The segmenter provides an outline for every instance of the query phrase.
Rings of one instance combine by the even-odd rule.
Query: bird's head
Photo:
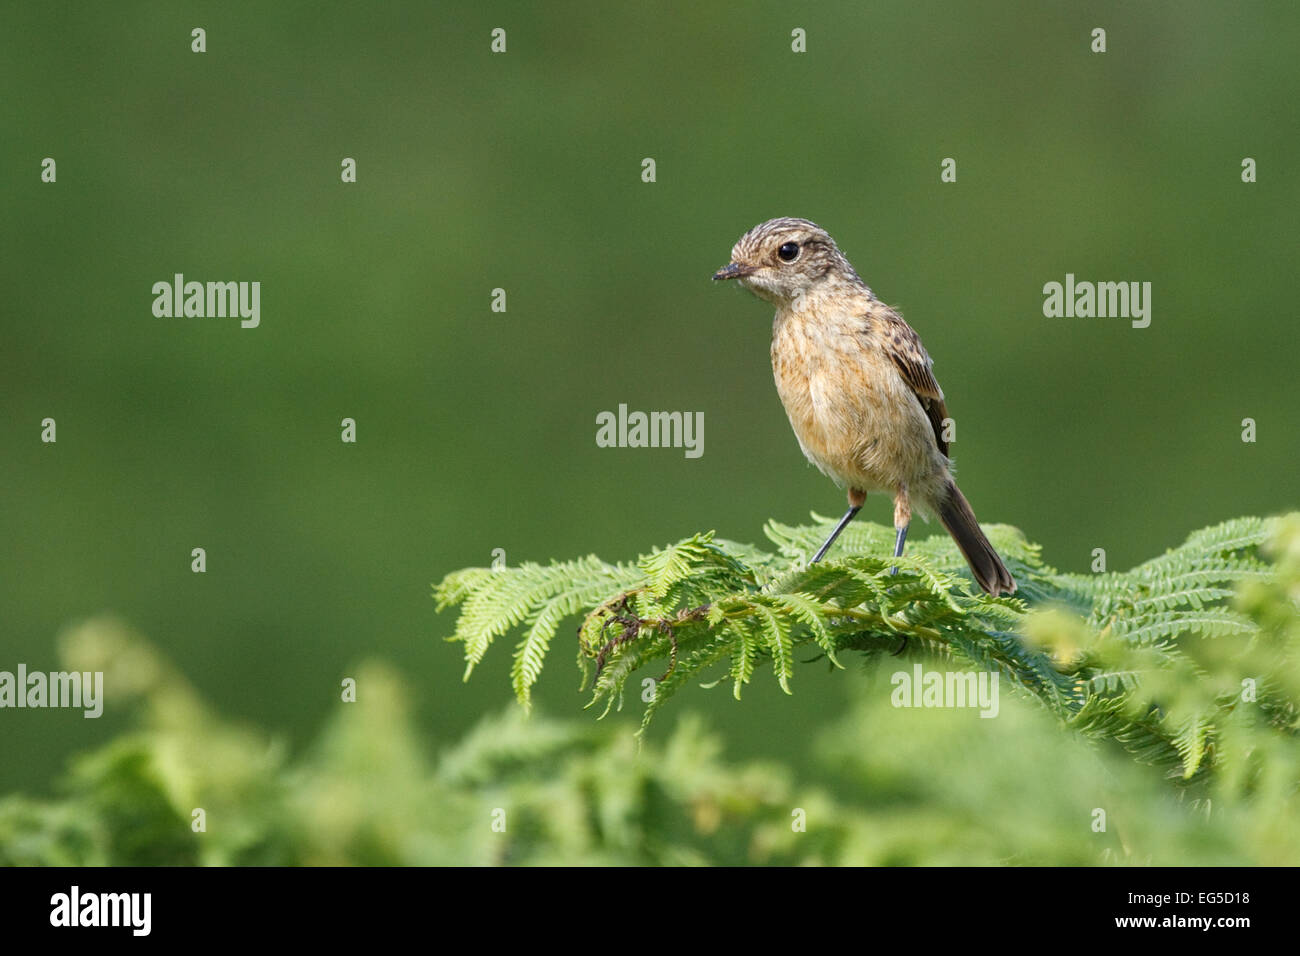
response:
[[[758,296],[779,306],[790,307],[822,286],[843,283],[861,286],[862,282],[827,232],[811,221],[795,218],[777,218],[760,224],[741,237],[733,247],[730,263],[712,275],[714,280],[735,279]]]

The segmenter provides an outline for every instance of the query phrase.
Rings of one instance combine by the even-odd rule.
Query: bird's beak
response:
[[[753,274],[757,270],[752,266],[733,262],[718,271],[712,277],[714,281],[745,277]]]

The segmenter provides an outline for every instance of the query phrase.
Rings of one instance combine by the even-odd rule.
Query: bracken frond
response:
[[[1019,581],[1015,597],[990,598],[975,588],[952,541],[941,534],[910,544],[906,557],[892,557],[893,530],[864,522],[849,526],[831,558],[812,567],[804,563],[833,522],[814,515],[815,524],[799,527],[770,521],[764,529],[776,551],[716,539],[711,531],[653,550],[632,564],[610,564],[595,557],[498,569],[474,568],[451,573],[434,588],[439,608],[461,608],[451,640],[465,644],[466,677],[498,637],[520,630],[510,677],[517,697],[527,707],[554,638],[566,619],[578,619],[577,652],[584,679],[593,674],[591,703],[621,708],[627,680],[649,667],[658,668],[636,696],[644,701],[642,733],[667,700],[693,681],[709,686],[727,678],[737,699],[762,660],[770,660],[777,683],[792,693],[802,646],[840,666],[845,652],[924,654],[993,671],[1084,736],[1115,742],[1138,758],[1189,782],[1211,770],[1223,745],[1217,729],[1241,703],[1234,687],[1255,686],[1264,723],[1288,734],[1300,732],[1300,707],[1292,668],[1300,657],[1300,628],[1269,621],[1269,632],[1238,594],[1284,587],[1269,556],[1298,547],[1300,519],[1241,518],[1195,532],[1183,544],[1129,570],[1088,575],[1059,572],[1042,562],[1040,550],[1014,528],[990,525],[986,531]],[[1050,607],[1049,634],[1026,637],[1026,621]],[[1291,544],[1269,544],[1284,529]]]

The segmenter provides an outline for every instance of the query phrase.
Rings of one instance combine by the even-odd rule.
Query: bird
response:
[[[980,588],[992,596],[1015,593],[1017,583],[981,529],[971,507],[953,479],[946,429],[948,418],[944,395],[933,373],[933,363],[916,332],[863,281],[827,231],[807,219],[785,217],[763,222],[744,234],[731,249],[730,262],[712,276],[715,281],[733,280],[776,307],[770,355],[777,389],[804,456],[847,492],[848,510],[809,563],[818,563],[865,503],[867,492],[887,492],[894,497],[895,558],[902,556],[914,508],[924,517],[937,516],[958,546]]]

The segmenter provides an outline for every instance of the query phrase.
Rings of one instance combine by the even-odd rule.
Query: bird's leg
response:
[[[819,562],[842,531],[859,511],[861,506],[850,506],[835,528],[819,549],[810,562],[812,564]]]
[[[905,484],[899,486],[895,496],[894,524],[896,532],[896,540],[894,557],[902,556],[907,533],[910,523],[911,515],[910,502]],[[897,566],[890,569],[892,574],[897,574]]]
[[[896,542],[895,546],[894,557],[900,557],[903,553],[906,537],[908,530],[908,526],[904,526],[896,529]],[[892,567],[890,573],[897,574],[897,567]]]
[[[811,560],[810,565],[819,562],[840,534],[861,508],[865,501],[866,493],[853,489],[849,489],[848,494],[849,509]]]
[[[895,496],[895,512],[894,523],[896,531],[895,558],[899,557],[903,554],[904,546],[911,516],[910,502],[905,484],[899,486]],[[908,644],[908,634],[903,634],[903,639],[898,649],[891,655],[896,657],[902,654]],[[891,570],[891,575],[897,574],[898,569],[895,565]]]

